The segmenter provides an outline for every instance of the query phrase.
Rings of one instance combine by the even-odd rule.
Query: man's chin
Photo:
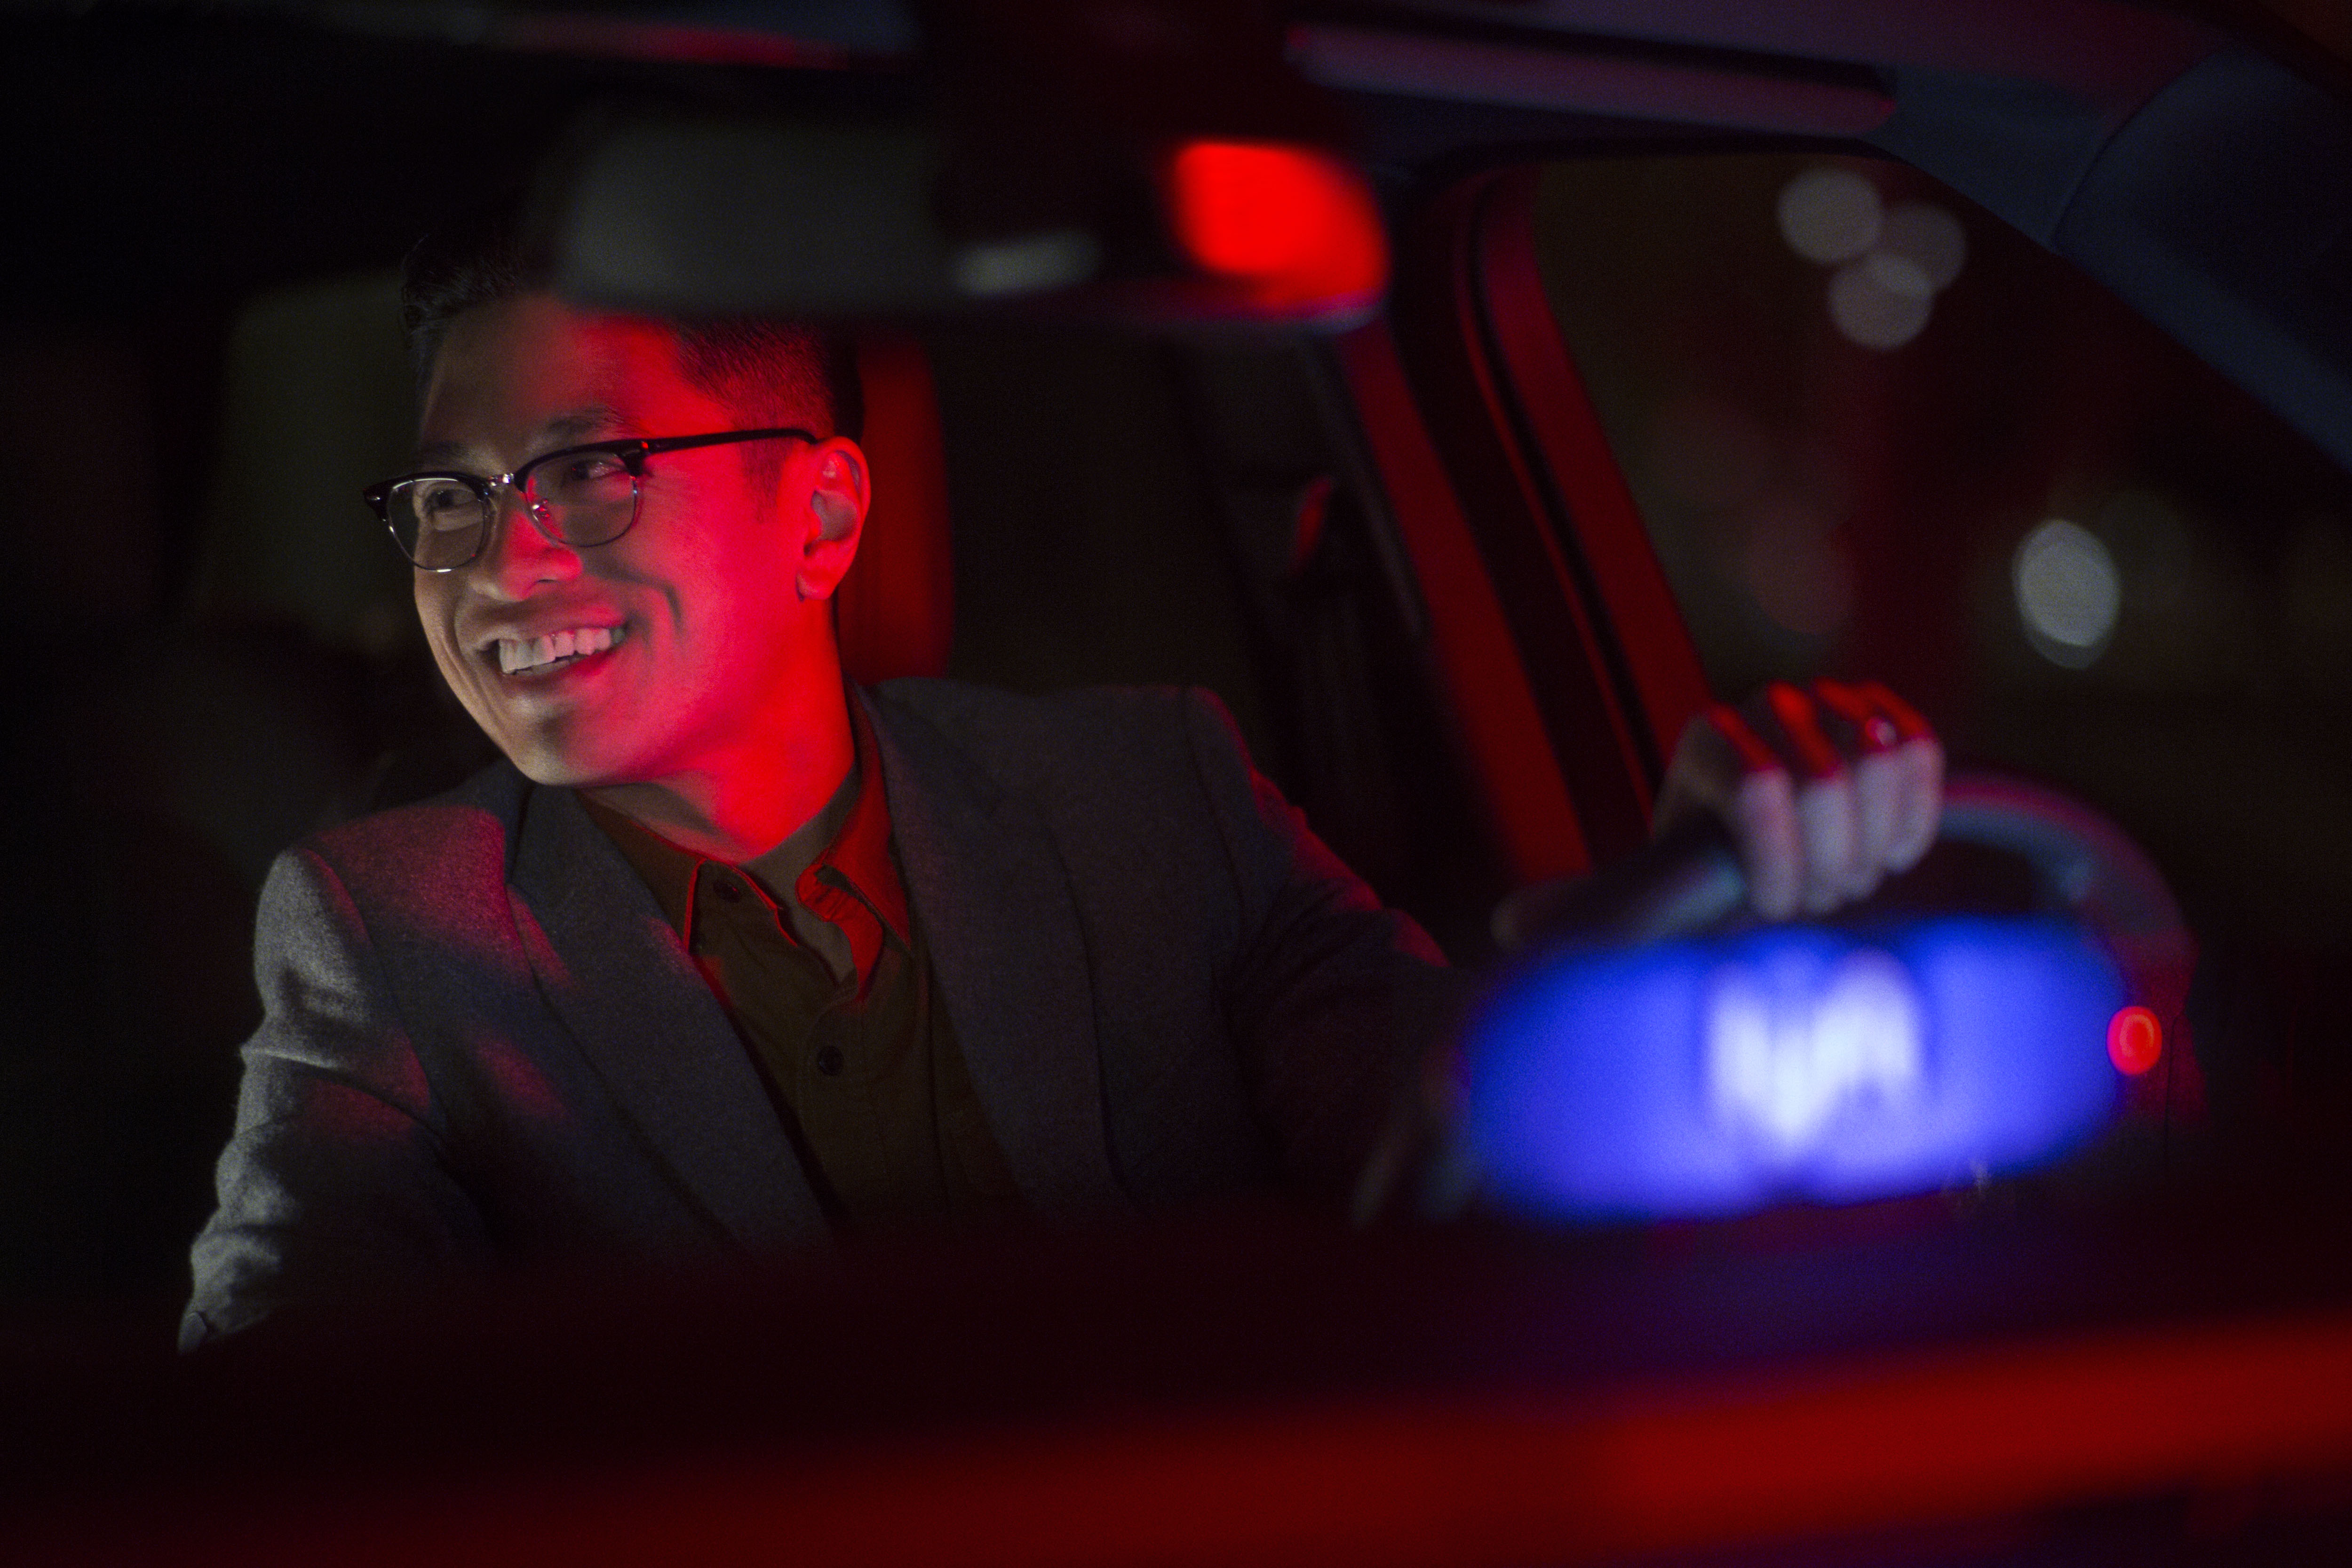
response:
[[[521,743],[505,736],[492,735],[508,759],[530,782],[543,786],[584,789],[604,787],[626,782],[626,769],[613,761],[591,755],[576,746],[551,744],[538,738]]]

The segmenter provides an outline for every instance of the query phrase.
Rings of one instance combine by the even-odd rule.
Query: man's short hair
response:
[[[863,428],[863,397],[853,345],[841,335],[802,321],[767,316],[676,321],[681,373],[691,385],[724,403],[751,427],[800,424],[815,413],[825,424],[815,433],[860,438]],[[460,216],[435,229],[413,248],[404,261],[402,291],[403,322],[420,390],[451,322],[465,310],[546,288],[550,279],[523,246],[512,203]],[[751,460],[782,464],[782,447],[767,441],[746,450]]]

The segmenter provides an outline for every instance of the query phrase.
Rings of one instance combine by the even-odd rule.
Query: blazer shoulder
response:
[[[1205,689],[1171,687],[1092,687],[1045,694],[1020,693],[945,680],[908,679],[888,682],[872,691],[876,711],[886,726],[914,722],[943,738],[1001,785],[1018,794],[1054,793],[1060,787],[1100,788],[1134,773],[1189,764],[1195,748],[1203,743],[1240,750],[1239,736],[1220,700]]]
[[[524,809],[534,786],[503,760],[438,796],[340,824],[308,839],[297,847],[328,865],[347,885],[393,896],[507,879]]]

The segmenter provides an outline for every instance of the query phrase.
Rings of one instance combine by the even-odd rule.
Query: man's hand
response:
[[[1908,869],[1925,853],[1938,829],[1944,756],[1934,731],[1916,711],[1880,684],[1854,686],[1822,679],[1807,690],[1775,682],[1738,710],[1718,704],[1692,721],[1681,736],[1659,796],[1653,827],[1660,834],[1695,813],[1710,812],[1727,823],[1737,844],[1755,910],[1768,919],[1822,912],[1867,896],[1888,872]]]

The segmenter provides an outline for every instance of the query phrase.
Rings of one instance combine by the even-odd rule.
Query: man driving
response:
[[[281,856],[261,897],[256,960],[266,1018],[247,1049],[236,1132],[219,1164],[219,1208],[198,1238],[184,1344],[199,1344],[289,1305],[518,1264],[756,1255],[849,1234],[1118,1215],[1276,1185],[1343,1200],[1459,1006],[1465,983],[1410,919],[1383,908],[1253,769],[1222,709],[1202,693],[1110,690],[1024,698],[941,681],[845,684],[830,601],[855,556],[870,489],[850,362],[824,335],[787,321],[685,324],[580,309],[549,294],[498,224],[453,227],[412,256],[404,297],[423,376],[417,469],[369,493],[415,567],[415,605],[443,677],[508,761],[435,801],[349,824]],[[1940,754],[1892,699],[1834,689],[1714,715],[1685,739],[1664,800],[1729,821],[1766,913],[1843,902],[1918,857],[1933,829]]]

